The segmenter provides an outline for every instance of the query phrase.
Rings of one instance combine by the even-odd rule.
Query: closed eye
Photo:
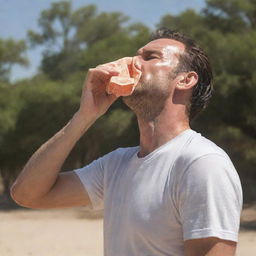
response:
[[[143,58],[146,60],[156,59],[159,57],[155,55],[150,54],[152,55],[147,55]]]

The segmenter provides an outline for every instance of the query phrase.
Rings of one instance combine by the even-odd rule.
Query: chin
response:
[[[138,90],[133,92],[133,94],[129,96],[123,97],[123,101],[137,116],[138,117],[148,121],[156,120],[154,119],[161,113],[164,108],[167,98],[168,94],[162,94],[154,90],[150,91],[151,92],[144,90],[142,91]]]

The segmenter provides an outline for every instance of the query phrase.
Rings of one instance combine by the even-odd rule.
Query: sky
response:
[[[99,12],[103,11],[108,12],[119,11],[130,17],[131,22],[141,22],[153,29],[158,22],[160,21],[161,17],[167,14],[171,14],[175,15],[189,8],[199,11],[205,6],[205,0],[74,0],[72,1],[73,10],[85,5],[94,4],[98,7]],[[38,31],[37,21],[42,10],[50,8],[52,2],[60,2],[55,0],[0,0],[0,38],[12,38],[17,40],[26,39],[26,34],[29,29]],[[17,81],[17,80],[33,76],[37,71],[39,67],[41,59],[42,47],[36,47],[38,48],[27,50],[27,56],[30,63],[30,67],[22,67],[15,65],[11,74],[11,81]]]

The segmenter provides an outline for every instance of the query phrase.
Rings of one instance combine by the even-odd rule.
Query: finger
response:
[[[89,72],[88,76],[86,80],[86,87],[94,90],[96,85],[97,90],[101,88],[105,88],[112,76],[115,76],[119,74],[116,71],[101,69],[94,68],[96,69],[90,69]]]
[[[109,63],[101,64],[95,67],[98,68],[105,67],[116,68],[116,63],[115,62],[111,62]]]
[[[104,71],[106,75],[107,74],[110,76],[116,76],[120,74],[120,71],[115,68],[107,67],[98,67],[100,68],[96,68],[96,70]]]
[[[96,69],[101,69],[109,71],[113,71],[120,72],[120,67],[116,65],[116,63],[114,62],[110,62],[112,63],[102,64],[97,66]]]
[[[111,76],[115,76],[119,75],[120,72],[118,70],[105,67],[103,67],[99,68],[91,69],[91,73],[93,76],[107,79],[110,79]]]

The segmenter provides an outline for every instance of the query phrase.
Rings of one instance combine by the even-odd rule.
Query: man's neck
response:
[[[189,122],[185,114],[183,115],[180,114],[179,110],[176,112],[172,112],[173,114],[168,113],[164,111],[154,120],[150,121],[146,121],[141,118],[137,116],[140,134],[140,151],[138,155],[139,157],[143,157],[147,155],[153,151],[157,148],[169,141],[184,131],[190,129]]]

